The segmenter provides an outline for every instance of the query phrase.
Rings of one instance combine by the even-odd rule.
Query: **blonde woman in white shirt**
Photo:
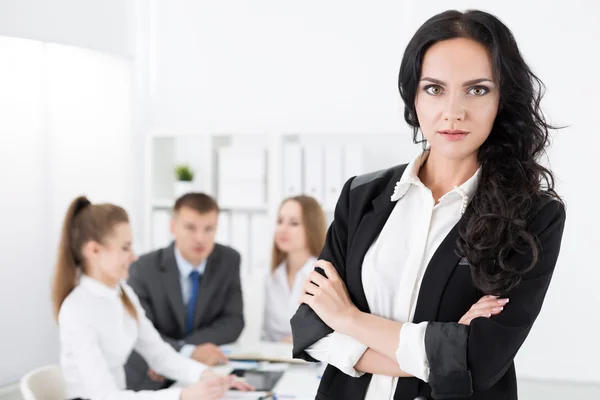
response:
[[[284,200],[280,207],[275,233],[270,271],[266,278],[265,289],[265,304],[262,340],[292,343],[290,319],[297,309],[305,279],[314,268],[314,264],[325,242],[326,228],[326,219],[322,208],[314,198],[307,196],[296,196]]]
[[[70,204],[63,226],[53,287],[53,300],[54,312],[59,324],[60,344],[60,362],[66,385],[66,395],[68,399],[113,400],[139,399],[206,400],[220,400],[231,386],[244,390],[250,387],[230,376],[217,376],[206,366],[181,355],[163,341],[146,316],[137,297],[131,288],[123,282],[127,277],[129,265],[137,258],[132,249],[132,235],[127,213],[120,207],[110,204],[92,204],[84,197],[78,197]],[[171,379],[189,384],[187,388],[134,392],[125,390],[125,375],[123,367],[133,348],[142,355],[156,373]]]

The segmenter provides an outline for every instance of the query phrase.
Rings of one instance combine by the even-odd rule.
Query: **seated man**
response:
[[[171,232],[176,240],[170,246],[142,255],[131,267],[128,283],[138,295],[148,317],[165,340],[181,353],[207,365],[213,365],[228,361],[217,346],[237,341],[244,326],[242,293],[240,279],[240,254],[231,248],[214,243],[219,209],[214,199],[204,193],[188,193],[179,198],[174,205],[174,214],[171,223]],[[126,364],[127,385],[130,390],[156,390],[169,385],[153,373],[138,354],[134,353]]]

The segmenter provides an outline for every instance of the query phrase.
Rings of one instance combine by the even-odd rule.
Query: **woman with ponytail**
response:
[[[559,254],[565,220],[565,207],[554,190],[553,174],[540,162],[549,143],[549,128],[539,106],[544,87],[522,57],[512,32],[495,16],[476,10],[462,12],[451,10],[433,16],[418,29],[405,50],[399,71],[398,88],[404,104],[404,118],[413,131],[413,141],[424,146],[410,163],[349,179],[342,192],[316,269],[305,282],[301,305],[291,320],[295,357],[330,363],[323,376],[316,399],[417,400],[443,399],[517,400],[517,386],[514,359],[541,310]]]
[[[124,281],[128,276],[129,266],[136,258],[132,248],[132,234],[127,214],[123,208],[110,204],[92,204],[84,197],[78,197],[70,205],[63,225],[52,292],[54,312],[59,325],[60,345],[60,362],[66,383],[67,399],[112,400],[138,399],[201,400],[220,400],[231,386],[247,391],[250,387],[231,376],[224,377],[215,375],[206,366],[179,354],[169,345],[165,343],[146,316],[135,293]],[[191,385],[183,389],[167,389],[154,392],[134,392],[125,390],[125,375],[123,366],[134,348],[145,358],[152,369],[162,376]]]

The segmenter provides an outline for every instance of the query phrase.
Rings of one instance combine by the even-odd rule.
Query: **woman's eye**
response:
[[[489,91],[489,89],[483,86],[477,86],[472,88],[471,88],[468,93],[477,96],[482,96],[488,93]]]
[[[425,89],[426,92],[432,95],[438,95],[442,93],[442,89],[441,86],[437,85],[428,85]]]

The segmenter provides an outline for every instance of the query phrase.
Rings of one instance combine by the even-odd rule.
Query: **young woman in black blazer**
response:
[[[494,16],[480,11],[448,11],[432,17],[415,33],[404,54],[399,75],[399,92],[405,104],[405,119],[413,129],[415,143],[419,132],[424,136],[422,153],[409,164],[349,179],[344,187],[319,261],[307,280],[300,307],[292,319],[295,357],[313,361],[317,359],[328,363],[316,399],[382,399],[454,399],[517,400],[517,383],[513,360],[540,311],[558,257],[565,219],[565,208],[554,190],[553,174],[538,162],[549,142],[549,128],[539,107],[543,85],[523,60],[510,30]]]

